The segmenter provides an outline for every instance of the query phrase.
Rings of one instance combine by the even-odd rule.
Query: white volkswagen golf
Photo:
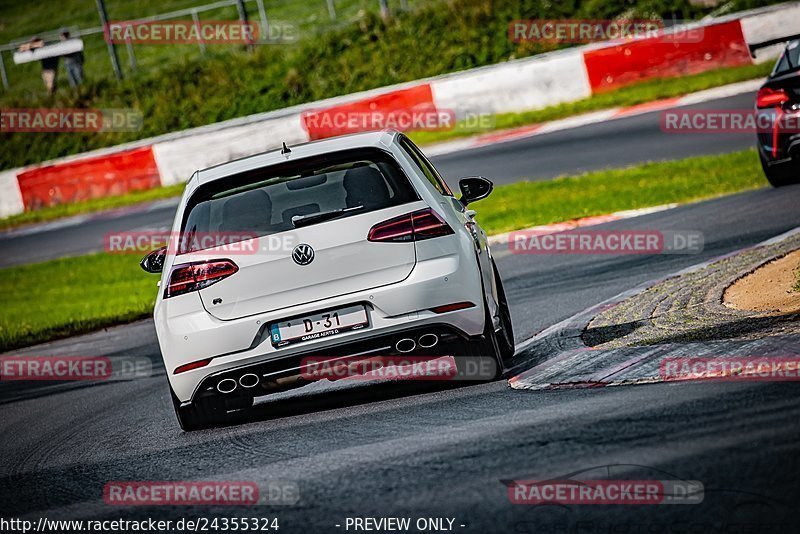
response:
[[[177,243],[149,254],[140,262],[147,272],[162,272],[153,315],[178,421],[185,431],[221,423],[228,412],[252,406],[255,397],[305,384],[302,362],[310,356],[328,359],[399,355],[450,356],[456,363],[466,357],[491,358],[494,365],[488,379],[497,378],[515,350],[507,300],[484,233],[467,204],[488,196],[493,183],[478,176],[460,181],[461,196],[458,200],[423,153],[402,132],[384,131],[344,136],[271,151],[196,172],[189,181],[176,213],[172,233],[181,236]],[[223,241],[207,240],[208,236],[221,236]]]

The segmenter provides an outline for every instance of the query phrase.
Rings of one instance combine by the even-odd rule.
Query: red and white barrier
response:
[[[161,185],[170,185],[187,181],[196,170],[261,152],[280,146],[282,141],[290,145],[308,141],[306,133],[300,126],[297,113],[288,116],[268,119],[221,129],[213,129],[198,135],[188,135],[154,143],[153,149],[161,177]]]
[[[740,20],[726,22],[704,26],[702,38],[695,42],[690,39],[680,43],[660,37],[647,38],[586,51],[583,56],[593,94],[608,91],[632,84],[656,78],[674,77],[694,74],[716,68],[738,66],[752,63],[752,59],[742,33]]]
[[[591,93],[581,49],[569,49],[561,51],[452,74],[431,81],[436,107],[450,109],[466,109],[499,113],[536,109],[589,97]]]
[[[338,125],[332,118],[353,113],[377,112],[388,114],[401,109],[445,110],[454,112],[499,113],[532,110],[588,97],[594,94],[652,78],[686,75],[722,67],[752,63],[747,45],[782,37],[800,26],[800,4],[795,2],[737,14],[697,25],[703,29],[703,38],[696,42],[674,42],[657,37],[621,42],[593,44],[399,85],[367,91],[176,133],[117,147],[66,158],[31,167],[0,172],[0,217],[55,204],[119,194],[129,191],[186,181],[196,170],[279,147],[283,141],[290,145],[354,131],[351,125]],[[758,54],[761,61],[773,56],[781,49],[779,45]]]
[[[22,213],[25,209],[18,183],[17,176],[18,170],[10,170],[6,171],[0,171],[0,216],[6,217],[15,214]]]
[[[362,117],[367,117],[377,111],[388,116],[394,113],[412,110],[430,112],[435,112],[437,108],[433,96],[430,84],[423,83],[415,86],[378,94],[370,97],[325,108],[306,111],[301,114],[301,122],[310,140],[315,140],[362,131],[362,121],[358,120],[351,121],[343,120],[349,117],[357,118]]]
[[[161,185],[161,179],[151,147],[147,146],[104,155],[77,159],[70,161],[33,167],[17,172],[17,179],[25,209],[27,210],[67,203],[79,202],[95,198],[120,195],[132,191],[149,189]]]

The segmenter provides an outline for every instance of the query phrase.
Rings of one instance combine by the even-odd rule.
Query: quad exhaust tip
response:
[[[408,338],[404,338],[397,342],[395,347],[398,352],[404,353],[408,353],[413,351],[416,347],[416,342],[412,339]]]
[[[431,348],[436,346],[439,342],[439,338],[436,334],[428,333],[420,336],[418,343],[410,338],[404,338],[398,341],[395,346],[396,350],[401,353],[408,353],[414,351],[418,345],[422,348]],[[231,378],[226,378],[220,381],[217,385],[217,389],[220,393],[227,394],[232,392],[240,385],[244,388],[252,388],[257,386],[260,382],[259,378],[256,374],[248,373],[241,376],[238,382]]]
[[[220,381],[217,385],[217,390],[221,393],[225,394],[233,392],[237,387],[237,382],[233,379],[227,378]]]
[[[250,373],[242,375],[239,379],[239,383],[242,387],[247,388],[252,388],[258,385],[260,381],[259,377],[255,374]]]
[[[430,333],[426,333],[419,337],[418,342],[410,338],[404,338],[398,341],[395,346],[396,350],[401,353],[408,353],[414,351],[417,347],[429,349],[436,346],[439,342],[439,338],[436,334]]]
[[[421,336],[418,341],[419,346],[423,348],[430,348],[434,347],[438,344],[439,338],[436,334],[428,333]]]

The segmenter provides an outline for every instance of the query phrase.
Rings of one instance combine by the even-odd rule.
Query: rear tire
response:
[[[171,397],[177,420],[182,430],[188,432],[208,428],[224,421],[227,412],[224,403],[218,400],[211,398],[200,399],[186,406],[182,405],[170,388]]]
[[[499,379],[502,375],[503,368],[500,359],[495,336],[492,326],[491,319],[487,317],[487,327],[480,338],[465,342],[465,349],[461,358],[455,357],[459,379],[479,382],[490,382]],[[491,373],[484,374],[484,367],[489,361],[491,365]],[[474,365],[480,361],[480,368]]]
[[[495,331],[493,320],[489,312],[488,306],[484,300],[485,318],[485,328],[481,339],[467,342],[467,348],[465,356],[470,357],[492,358],[496,366],[493,376],[485,378],[486,382],[502,378],[504,368],[514,355],[514,344],[513,331],[510,314],[502,282],[493,259],[492,261],[493,273],[497,289],[500,320],[499,330]],[[457,366],[460,376],[467,376],[472,370],[468,369],[466,361],[456,358]]]
[[[800,183],[800,164],[794,161],[787,162],[777,166],[769,166],[763,155],[759,152],[759,157],[763,171],[770,184],[774,187],[779,187],[797,183]]]
[[[503,364],[508,364],[513,357],[515,352],[513,329],[510,312],[503,284],[494,260],[492,262],[498,295],[500,318],[500,329],[497,334],[497,339],[501,358]]]

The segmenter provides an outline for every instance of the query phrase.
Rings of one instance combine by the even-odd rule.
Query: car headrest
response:
[[[220,231],[239,232],[251,232],[267,231],[271,228],[272,208],[272,201],[268,194],[262,189],[257,189],[233,196],[225,201],[222,212],[223,220],[220,226]]]
[[[346,192],[346,204],[348,208],[362,205],[366,207],[375,208],[390,204],[391,200],[391,193],[386,182],[381,172],[374,168],[366,166],[351,169],[346,172],[343,179],[343,186]]]

